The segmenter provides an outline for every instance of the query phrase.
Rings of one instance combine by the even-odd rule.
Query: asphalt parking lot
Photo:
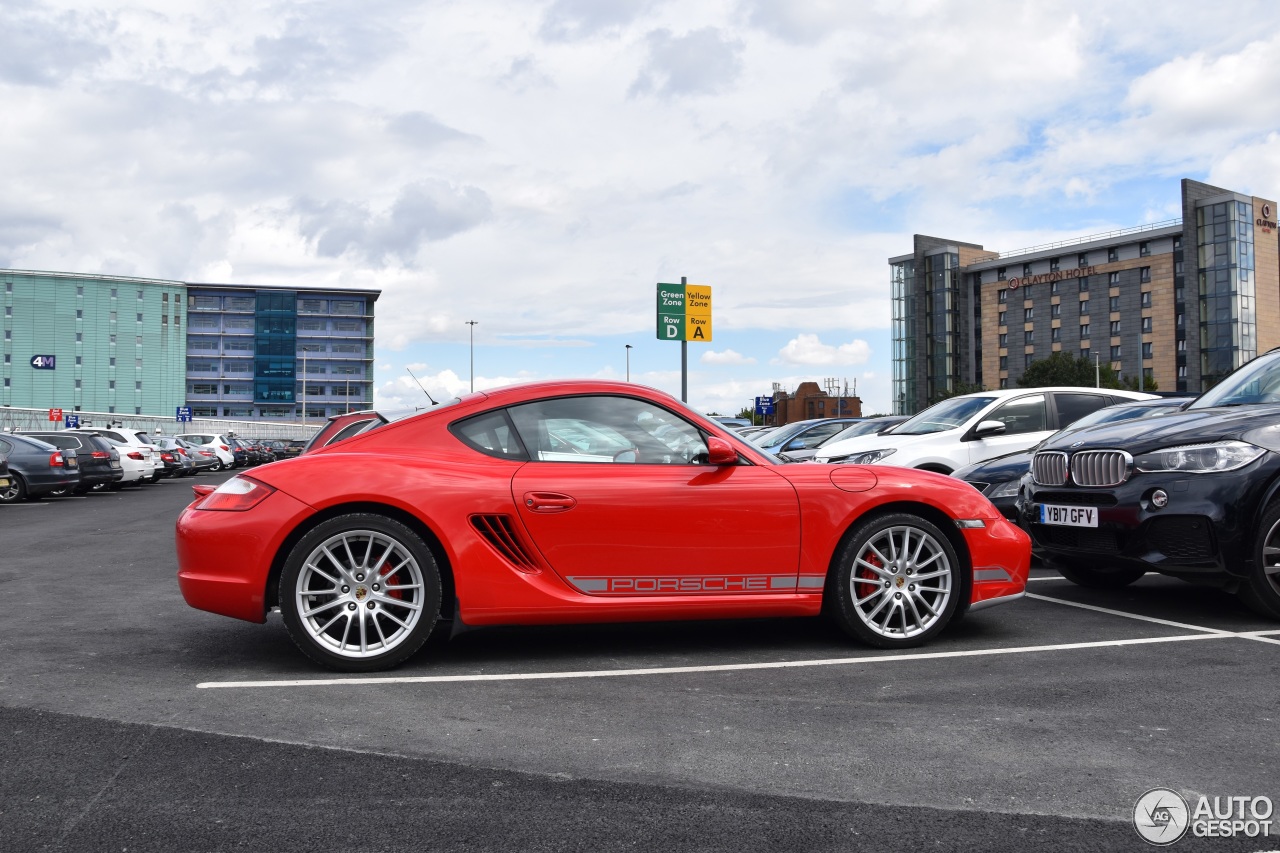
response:
[[[1280,797],[1277,677],[1280,672],[1280,625],[1257,617],[1229,596],[1150,575],[1122,592],[1089,592],[1040,569],[1022,602],[974,614],[922,650],[892,654],[856,646],[815,619],[476,630],[437,640],[393,673],[336,678],[297,653],[276,616],[262,627],[191,610],[177,592],[172,536],[173,518],[192,495],[187,480],[0,508],[0,590],[7,592],[0,674],[0,717],[8,737],[0,787],[0,814],[15,850],[333,849],[626,849],[841,850],[866,849],[1147,849],[1130,824],[1135,801],[1151,787],[1168,787],[1185,795]],[[1280,848],[1280,838],[1186,838],[1174,850],[1267,850]]]

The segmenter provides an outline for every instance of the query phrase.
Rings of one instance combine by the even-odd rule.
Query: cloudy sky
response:
[[[1274,2],[911,0],[412,0],[92,3],[0,1],[0,267],[252,284],[378,287],[376,395],[384,406],[422,401],[407,366],[437,395],[467,390],[473,329],[476,388],[554,376],[625,377],[636,381],[680,393],[680,346],[656,339],[655,284],[687,279],[713,288],[713,341],[689,346],[689,403],[705,411],[735,412],[773,386],[832,377],[856,387],[869,413],[889,409],[890,346],[887,257],[910,252],[912,233],[933,234],[1007,250],[1178,217],[1178,178],[1189,177],[1273,198],[1280,194],[1280,8]]]

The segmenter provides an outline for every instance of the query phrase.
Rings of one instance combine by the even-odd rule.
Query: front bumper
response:
[[[1208,474],[1168,473],[1135,473],[1123,484],[1110,488],[1058,487],[1029,484],[1020,503],[1020,523],[1031,535],[1038,554],[1051,563],[1056,560],[1105,560],[1108,564],[1133,566],[1195,581],[1229,586],[1247,574],[1251,560],[1252,529],[1271,482],[1280,471],[1280,454],[1267,454],[1260,460],[1237,471]],[[1040,520],[1041,504],[1096,508],[1097,527],[1074,527],[1044,524]],[[1169,497],[1167,505],[1158,509],[1150,499],[1160,489]]]

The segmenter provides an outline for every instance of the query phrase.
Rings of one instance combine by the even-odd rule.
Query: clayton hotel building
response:
[[[1123,378],[1141,376],[1145,386],[1154,380],[1160,391],[1201,392],[1240,364],[1280,344],[1280,255],[1276,202],[1185,179],[1181,181],[1182,218],[1011,252],[997,252],[976,244],[915,234],[912,254],[890,258],[893,317],[893,389],[895,413],[911,415],[962,384],[991,389],[1014,387],[1030,363],[1059,350],[1112,366]]]

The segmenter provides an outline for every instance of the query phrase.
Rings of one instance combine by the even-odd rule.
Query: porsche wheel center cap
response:
[[[905,578],[900,575],[895,578],[895,582],[896,586],[900,589],[904,587],[906,583]]]
[[[368,593],[365,587],[360,586],[355,589],[355,597],[358,601],[364,599]]]

